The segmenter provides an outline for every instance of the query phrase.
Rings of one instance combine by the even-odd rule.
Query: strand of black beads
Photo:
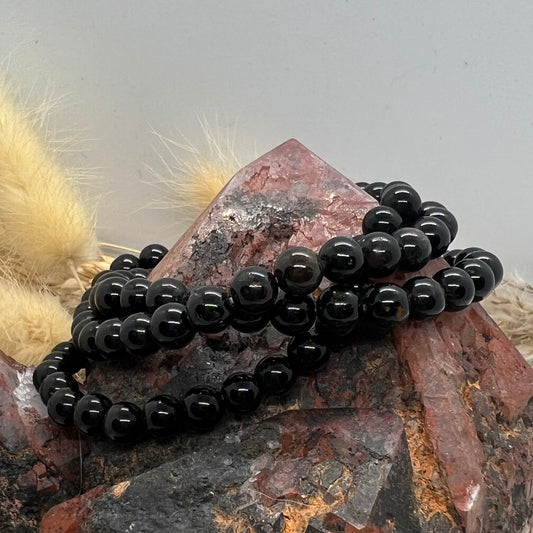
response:
[[[168,251],[160,245],[148,245],[138,256],[124,254],[113,261],[109,270],[95,276],[92,286],[74,312],[71,341],[57,345],[34,372],[33,379],[52,420],[61,425],[75,425],[82,433],[105,436],[118,442],[133,441],[146,432],[157,437],[171,436],[187,425],[206,430],[218,422],[226,410],[247,414],[258,407],[263,396],[285,394],[299,375],[309,375],[321,368],[329,358],[329,343],[350,336],[360,320],[371,321],[379,326],[399,324],[410,318],[420,320],[436,317],[444,311],[458,311],[487,296],[503,276],[503,269],[496,256],[478,248],[445,251],[456,232],[453,216],[438,202],[421,202],[419,195],[406,182],[373,182],[364,188],[382,203],[369,212],[363,221],[363,236],[332,238],[323,245],[318,253],[303,247],[292,247],[283,252],[275,263],[273,275],[262,267],[248,267],[238,272],[227,294],[222,287],[201,287],[190,290],[178,280],[166,278],[151,282],[146,279],[150,271]],[[180,398],[161,394],[149,399],[142,408],[131,402],[114,402],[99,393],[83,395],[72,376],[90,361],[106,361],[133,354],[147,355],[160,347],[181,348],[189,343],[197,333],[216,334],[229,326],[246,333],[262,330],[269,322],[281,332],[292,337],[287,347],[287,353],[268,356],[257,363],[253,372],[235,372],[217,388],[203,384],[195,385]],[[429,259],[443,255],[450,265],[431,277],[417,276],[400,285],[378,281],[396,271],[414,272],[426,265]],[[311,294],[319,288],[324,277],[332,283],[315,300]],[[440,210],[445,216],[433,216],[432,210]]]

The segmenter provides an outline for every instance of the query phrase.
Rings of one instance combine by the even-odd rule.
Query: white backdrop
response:
[[[177,213],[146,208],[162,191],[148,185],[147,164],[165,172],[156,154],[163,150],[151,130],[176,138],[177,127],[195,144],[203,138],[196,118],[201,114],[236,132],[236,145],[244,163],[294,136],[351,179],[400,179],[412,182],[424,198],[443,201],[459,219],[460,231],[454,247],[478,245],[501,255],[508,271],[517,271],[533,282],[532,210],[533,144],[533,3],[529,1],[413,1],[407,2],[278,0],[84,1],[0,1],[0,54],[9,58],[8,79],[37,102],[50,85],[56,95],[66,95],[52,123],[55,129],[79,133],[82,152],[69,153],[66,159],[97,177],[87,186],[91,193],[100,193],[99,238],[139,248],[150,240],[172,245],[184,229]]]

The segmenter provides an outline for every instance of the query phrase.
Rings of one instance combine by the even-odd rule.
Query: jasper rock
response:
[[[73,470],[72,446],[67,444],[64,462],[58,461],[55,439],[74,443],[71,433],[53,427],[52,454],[40,450],[39,462],[53,464],[64,503],[49,510],[42,521],[44,532],[63,525],[66,532],[139,531],[326,533],[529,532],[533,526],[533,371],[478,304],[458,313],[444,313],[433,321],[403,324],[390,334],[375,335],[361,330],[352,345],[335,348],[326,367],[312,376],[300,379],[287,395],[265,401],[252,416],[227,416],[212,432],[200,433],[189,430],[168,441],[142,440],[134,445],[118,445],[103,439],[83,439],[83,497],[79,498],[69,485]],[[281,251],[294,244],[317,249],[331,236],[359,234],[363,214],[376,204],[373,199],[295,140],[291,140],[241,169],[153,272],[152,279],[173,275],[192,285],[229,285],[233,275],[244,266],[257,264],[270,268]],[[288,339],[269,326],[258,334],[244,335],[231,329],[214,337],[197,336],[189,346],[178,351],[163,350],[140,361],[102,363],[88,372],[87,387],[120,400],[140,401],[160,392],[179,395],[198,382],[218,386],[230,372],[251,369],[262,356],[284,350]],[[13,430],[10,446],[32,450],[37,439],[20,430],[25,418],[0,396],[0,406],[7,405]],[[3,368],[4,388],[13,395],[14,374]],[[424,269],[428,274],[438,270],[443,263],[435,259]],[[43,496],[39,503],[40,513],[56,501]],[[74,525],[61,517],[81,517]],[[40,413],[41,426],[47,419]]]

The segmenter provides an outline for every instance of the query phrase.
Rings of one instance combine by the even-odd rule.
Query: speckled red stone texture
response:
[[[252,417],[228,417],[213,431],[199,434],[187,431],[178,438],[164,442],[144,441],[130,447],[84,439],[83,490],[116,484],[101,495],[100,490],[51,509],[43,520],[43,532],[60,526],[72,532],[135,531],[286,533],[324,533],[529,532],[533,526],[533,371],[478,304],[468,310],[423,323],[411,322],[395,330],[392,336],[375,337],[361,330],[354,345],[334,351],[326,368],[310,378],[301,378],[286,397],[268,400]],[[363,215],[375,202],[348,180],[296,141],[292,139],[241,170],[171,251],[151,277],[174,275],[191,284],[228,284],[237,269],[254,263],[270,267],[280,251],[295,243],[318,249],[330,236],[358,234]],[[102,363],[88,375],[88,388],[109,394],[113,398],[139,401],[159,392],[180,394],[196,383],[218,384],[232,371],[250,369],[262,356],[284,350],[287,339],[269,327],[259,334],[243,335],[231,330],[212,338],[197,337],[190,346],[178,352],[161,352],[135,364]],[[76,442],[70,433],[50,426],[36,407],[29,407],[36,425],[46,428],[49,448],[36,450],[21,413],[26,407],[13,391],[22,370],[9,365],[1,367],[0,404],[9,414],[10,431],[0,431],[2,442],[10,438],[12,459],[25,483],[47,480],[58,489],[54,500],[43,489],[34,517],[60,499],[76,495],[71,480]],[[9,479],[20,504],[18,520],[32,513],[21,511],[28,503],[14,473]],[[59,517],[81,516],[75,530],[73,524]],[[436,260],[425,269],[429,274],[443,265]],[[64,441],[65,451],[60,450],[55,441]]]

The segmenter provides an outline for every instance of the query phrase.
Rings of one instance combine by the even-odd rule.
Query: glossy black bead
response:
[[[443,222],[448,228],[450,232],[450,242],[454,240],[457,234],[458,230],[458,223],[455,217],[447,208],[441,207],[436,206],[425,210],[424,216],[431,216],[437,218]]]
[[[461,261],[471,254],[471,253],[479,251],[485,251],[481,248],[477,247],[466,247],[468,248],[461,249],[457,255],[456,256],[455,263],[457,263]]]
[[[84,327],[88,324],[92,322],[99,322],[94,317],[86,316],[81,320],[71,326],[71,330],[72,342],[78,351],[80,351],[79,346],[79,336]]]
[[[126,253],[121,255],[114,259],[109,268],[111,270],[130,270],[139,267],[139,260],[136,256]]]
[[[414,221],[420,216],[421,204],[421,199],[418,193],[411,187],[407,185],[400,184],[392,187],[387,187],[383,190],[380,202],[381,205],[390,207],[399,213],[404,223],[409,223]]]
[[[88,302],[89,296],[91,289],[89,288],[85,290],[81,297],[80,301],[83,302]]]
[[[397,241],[400,247],[401,253],[401,258],[397,270],[409,272],[418,271],[428,263],[432,256],[432,246],[428,237],[420,229],[409,227],[403,227],[391,234]]]
[[[444,311],[446,303],[444,290],[437,281],[429,277],[418,276],[410,279],[403,285],[403,289],[407,292],[409,300],[409,319],[422,320],[435,317]]]
[[[450,266],[454,266],[457,260],[458,255],[463,251],[460,249],[454,249],[452,250],[447,250],[442,256]]]
[[[131,278],[123,273],[126,271],[116,270],[115,271],[109,270],[104,270],[95,275],[92,280],[91,285],[92,287],[96,286],[99,282],[103,281],[111,277],[118,277],[126,279],[130,279]]]
[[[87,365],[87,358],[79,352],[71,351],[66,352],[64,351],[53,351],[45,357],[43,361],[47,361],[52,360],[60,362],[62,365],[60,369],[73,374],[77,372],[82,368],[85,368]]]
[[[363,181],[358,181],[360,182],[356,182],[356,185],[361,188],[367,187],[366,186],[370,183]]]
[[[136,312],[144,311],[147,309],[146,302],[146,294],[151,285],[151,282],[144,278],[136,277],[127,281],[120,293],[120,306],[123,313],[128,314]]]
[[[120,328],[119,339],[126,350],[139,355],[147,355],[155,351],[158,348],[152,335],[150,326],[151,318],[149,314],[140,312],[130,315],[124,319]]]
[[[469,257],[458,262],[455,266],[465,271],[470,276],[474,283],[475,289],[474,302],[480,301],[487,297],[494,289],[496,284],[494,274],[489,265],[480,259],[473,259]]]
[[[252,266],[242,269],[237,273],[232,282],[230,289],[230,293],[233,300],[238,308],[248,313],[257,314],[262,314],[269,311],[275,303],[278,293],[278,285],[274,276],[263,267]]]
[[[98,393],[92,393],[85,396],[78,400],[74,408],[73,419],[74,424],[82,433],[93,436],[100,435],[103,431],[104,418],[112,403],[110,399],[103,395]]]
[[[89,302],[91,306],[99,315],[108,317],[118,315],[121,311],[120,297],[124,286],[129,280],[122,276],[113,276],[100,281],[92,288],[89,298]]]
[[[73,318],[74,318],[80,314],[87,311],[93,311],[93,310],[88,301],[81,301],[76,307],[73,312]]]
[[[221,389],[223,395],[227,406],[230,411],[238,413],[248,413],[254,411],[260,405],[261,397],[259,384],[256,378],[248,373],[241,372],[230,375],[223,383]]]
[[[64,388],[68,388],[74,391],[80,390],[77,381],[73,378],[71,374],[62,371],[58,371],[46,376],[39,387],[39,394],[44,404],[47,405],[49,398],[58,390]]]
[[[391,190],[399,187],[403,187],[408,186],[406,187],[412,188],[412,186],[408,183],[404,181],[399,180],[395,180],[385,184],[385,186],[383,187],[381,196],[383,196],[383,193],[387,192]]]
[[[330,355],[330,351],[322,336],[306,333],[292,338],[287,347],[287,355],[291,365],[298,374],[306,376],[315,372],[321,368],[328,360]]]
[[[446,300],[445,311],[458,311],[465,308],[471,304],[475,295],[475,286],[473,281],[465,271],[455,267],[449,267],[439,271],[433,277],[444,289]]]
[[[117,442],[132,442],[139,439],[143,434],[145,428],[143,410],[133,403],[124,401],[113,404],[106,413],[104,419],[104,432],[107,437]]]
[[[150,330],[153,337],[159,345],[178,348],[185,346],[195,337],[195,331],[189,319],[188,312],[184,305],[176,302],[172,302],[163,305],[155,310],[150,320]]]
[[[231,322],[231,327],[236,330],[242,333],[251,333],[260,331],[266,327],[270,320],[270,313],[260,314],[260,315],[248,313],[237,308],[234,312]]]
[[[96,331],[94,339],[96,348],[99,351],[101,355],[108,359],[118,358],[124,354],[124,347],[120,339],[120,332],[122,324],[121,320],[117,318],[113,318],[105,321],[100,324]]]
[[[360,244],[356,242],[353,238],[340,236],[328,240],[321,248],[318,254],[319,264],[324,276],[330,281],[340,283],[350,283],[354,281],[364,264],[364,256]]]
[[[495,286],[499,285],[503,278],[504,271],[503,266],[501,262],[497,256],[490,252],[482,250],[484,251],[477,251],[471,252],[464,258],[471,259],[478,259],[483,261],[489,265],[493,272],[495,279]]]
[[[233,313],[233,303],[223,288],[215,286],[207,286],[193,289],[190,294],[186,304],[190,322],[197,331],[204,333],[217,333],[222,331],[228,327],[231,321]]]
[[[443,221],[432,216],[425,216],[420,218],[415,222],[414,227],[424,233],[428,238],[431,244],[432,250],[432,258],[440,257],[447,249],[451,242],[451,237],[449,229]]]
[[[317,254],[306,247],[296,246],[288,249],[281,253],[276,262],[274,268],[274,274],[278,282],[280,288],[288,294],[302,296],[313,292],[319,286],[322,279],[322,274]]]
[[[356,293],[349,287],[342,285],[331,285],[322,292],[317,300],[316,307],[318,320],[331,327],[346,330],[354,326],[357,322],[359,315],[359,299]]]
[[[287,295],[277,300],[271,315],[271,322],[272,326],[285,335],[296,335],[309,330],[315,322],[316,316],[316,312],[315,303],[312,297],[308,296],[297,297],[296,296]]]
[[[396,210],[391,207],[380,205],[369,210],[365,215],[362,222],[362,230],[363,234],[367,234],[378,231],[391,234],[400,228],[402,224],[402,218]]]
[[[79,354],[78,350],[72,342],[73,341],[63,341],[54,346],[51,350],[51,352],[62,352],[68,354],[70,354],[74,356]]]
[[[213,388],[208,386],[195,386],[185,394],[184,401],[188,419],[194,426],[200,429],[206,429],[210,428],[220,421],[224,414],[225,410],[224,398],[220,392]]]
[[[79,390],[73,390],[69,388],[61,388],[52,394],[48,401],[47,406],[48,415],[56,424],[64,426],[69,426],[73,425],[75,404],[84,396]]]
[[[84,324],[77,338],[77,341],[80,352],[85,355],[90,359],[94,361],[102,361],[107,360],[107,356],[103,353],[101,353],[96,345],[96,334],[100,325],[100,322],[95,321],[91,321],[85,324]]]
[[[152,312],[159,307],[167,303],[175,302],[185,304],[189,295],[189,291],[186,285],[180,281],[174,278],[161,278],[153,282],[152,282],[146,293],[146,306],[149,311]]]
[[[365,192],[374,198],[378,201],[380,200],[382,192],[386,184],[385,182],[381,182],[377,181],[379,182],[372,182],[368,184],[368,185],[364,187]]]
[[[131,275],[132,279],[136,278],[147,279],[151,271],[150,269],[143,268],[137,267],[139,268],[134,268],[128,271]]]
[[[427,215],[426,211],[435,207],[441,208],[445,208],[445,207],[442,203],[435,201],[423,201],[421,205],[421,216]]]
[[[176,398],[169,395],[157,395],[146,402],[144,406],[144,415],[148,432],[155,437],[162,438],[169,437],[174,435],[184,428],[186,419],[185,405]]]
[[[57,372],[66,370],[65,365],[61,359],[48,359],[43,361],[37,365],[33,372],[32,379],[34,385],[37,391],[46,377]]]
[[[361,245],[365,259],[364,272],[369,278],[376,278],[385,277],[393,273],[397,270],[401,257],[401,251],[398,242],[389,234],[382,232],[375,232],[366,235],[364,240]]]
[[[86,323],[90,321],[98,320],[99,318],[92,310],[88,310],[79,313],[75,316],[73,318],[71,325],[71,334],[73,334],[76,327],[81,323]]]
[[[384,323],[397,324],[405,321],[409,316],[409,301],[408,296],[405,290],[397,285],[384,283],[376,285],[370,289],[364,299],[364,303],[365,313],[367,317],[380,323]]]
[[[274,355],[265,357],[258,362],[255,368],[254,375],[258,382],[262,395],[281,395],[287,392],[296,381],[296,373],[288,357],[280,355]]]
[[[144,247],[141,251],[139,255],[139,267],[143,268],[148,269],[154,268],[168,252],[168,249],[164,246],[160,244],[151,244]]]

